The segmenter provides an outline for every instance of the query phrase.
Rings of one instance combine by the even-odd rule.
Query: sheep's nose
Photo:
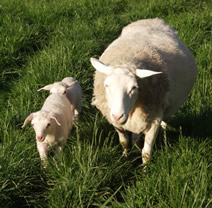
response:
[[[123,114],[122,114],[119,116],[112,114],[112,116],[117,123],[123,116]]]
[[[37,136],[37,140],[40,141],[44,140],[43,139],[43,136]]]

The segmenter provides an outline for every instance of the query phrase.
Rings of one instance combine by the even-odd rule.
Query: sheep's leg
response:
[[[150,129],[149,130],[145,135],[144,144],[144,146],[142,150],[142,157],[143,163],[149,162],[147,161],[150,159],[154,143],[156,138],[158,134],[158,132],[162,119],[157,119],[155,120],[154,120],[152,124]]]
[[[132,133],[131,140],[132,138],[132,146],[135,146],[139,149],[143,148],[142,147],[142,143],[141,145],[142,138],[141,140],[142,135],[140,134]]]
[[[121,131],[117,129],[116,129],[118,133],[119,137],[119,141],[122,146],[123,150],[123,151],[122,155],[126,157],[127,155],[128,141],[128,136],[126,132],[125,131]]]
[[[136,144],[137,138],[138,140],[139,135],[135,133],[132,133],[131,140],[132,138],[132,144]]]
[[[167,127],[167,123],[163,121],[161,121],[161,125],[160,123],[161,128],[165,131]]]

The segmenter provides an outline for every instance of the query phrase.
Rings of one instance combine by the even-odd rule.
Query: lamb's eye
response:
[[[50,124],[49,122],[46,127],[47,129],[50,125]]]
[[[66,94],[66,90],[62,93],[65,94]]]

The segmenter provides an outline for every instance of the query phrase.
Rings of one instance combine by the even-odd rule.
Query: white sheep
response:
[[[50,91],[51,95],[53,93],[66,94],[66,95],[70,102],[73,107],[74,119],[78,121],[78,117],[81,110],[82,96],[82,90],[79,83],[78,82],[75,78],[71,77],[67,77],[62,80],[62,81],[47,85],[42,88],[41,88],[37,91],[42,91],[47,90],[45,91]]]
[[[52,94],[47,97],[40,111],[35,112],[30,114],[25,120],[22,129],[30,120],[36,135],[37,150],[38,149],[41,159],[46,166],[48,151],[49,148],[55,148],[57,153],[61,151],[65,145],[70,131],[72,127],[72,108],[68,100],[65,95],[57,94]]]
[[[99,60],[91,57],[91,63],[95,69],[93,103],[114,126],[118,133],[120,142],[123,148],[123,154],[126,155],[128,142],[127,131],[133,132],[132,138],[142,133],[145,135],[144,144],[142,151],[142,159],[145,164],[150,158],[154,142],[157,136],[158,130],[161,123],[165,125],[162,121],[166,121],[172,114],[174,114],[187,98],[195,82],[197,74],[197,69],[194,57],[183,43],[178,39],[176,30],[166,24],[160,19],[156,18],[154,19],[140,20],[130,24],[123,28],[121,35],[111,43],[101,56]]]

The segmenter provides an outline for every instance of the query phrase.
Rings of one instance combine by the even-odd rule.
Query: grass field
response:
[[[212,82],[212,3],[208,0],[117,0],[59,0],[0,0],[0,155],[0,207],[35,207],[39,208],[49,207],[53,208],[72,207],[93,207],[138,208],[142,207],[179,208],[201,208],[212,207]],[[133,21],[154,17],[162,18],[177,30],[180,38],[189,48],[196,58],[198,69],[198,78],[188,100],[171,119],[164,135],[159,134],[154,150],[152,159],[147,165],[146,171],[143,171],[140,155],[132,150],[128,158],[122,158],[118,137],[114,129],[91,104],[93,83],[93,74],[94,70],[88,59],[93,56],[98,57],[104,50],[120,33],[122,27]],[[78,80],[83,90],[83,107],[79,124],[72,129],[67,145],[56,163],[50,157],[47,169],[42,168],[36,146],[34,133],[29,124],[25,129],[21,129],[24,120],[30,113],[40,109],[48,93],[36,92],[39,88],[45,85],[62,79],[68,76],[73,76]]]

